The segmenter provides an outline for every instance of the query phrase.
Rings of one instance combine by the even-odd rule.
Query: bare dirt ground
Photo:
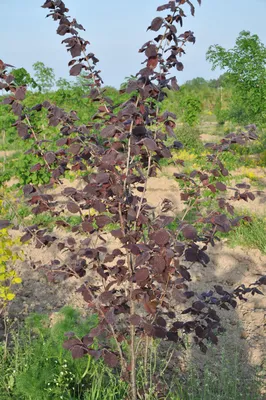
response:
[[[7,158],[11,156],[17,152],[14,150],[3,150],[5,151],[0,151],[0,158]]]

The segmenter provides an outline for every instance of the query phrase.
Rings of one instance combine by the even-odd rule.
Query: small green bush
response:
[[[198,97],[191,94],[188,94],[181,97],[179,104],[182,110],[182,121],[190,126],[194,126],[199,123],[199,118],[202,111],[202,104],[199,98]]]
[[[204,146],[200,138],[201,133],[198,127],[192,127],[187,124],[184,124],[183,126],[176,128],[175,132],[177,137],[178,141],[180,141],[187,150],[192,150],[198,153],[202,152],[204,150]]]
[[[46,169],[42,167],[34,172],[31,172],[31,169],[35,164],[42,163],[39,158],[31,154],[26,154],[20,153],[16,158],[12,157],[8,158],[5,164],[2,168],[3,173],[1,173],[0,178],[0,185],[8,181],[13,177],[18,179],[21,186],[29,183],[36,184],[45,184],[49,183],[50,179],[50,173]],[[44,160],[43,163],[44,166]]]

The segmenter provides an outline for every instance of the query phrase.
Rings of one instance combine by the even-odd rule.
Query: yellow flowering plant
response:
[[[17,275],[16,271],[11,267],[17,260],[21,259],[21,254],[14,249],[15,246],[19,244],[19,239],[13,239],[6,228],[0,230],[0,310],[2,310],[8,303],[14,299],[15,295],[13,291],[13,286],[22,282],[21,278]],[[0,216],[5,212],[5,208],[2,200],[0,200]]]

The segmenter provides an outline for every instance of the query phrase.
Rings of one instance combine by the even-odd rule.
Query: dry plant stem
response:
[[[126,194],[127,178],[128,178],[130,163],[131,144],[132,132],[134,123],[132,119],[130,126],[129,134],[128,147],[127,161],[126,170],[126,177],[124,183],[124,194]],[[137,108],[140,99],[140,95],[139,94],[136,100],[135,105]]]
[[[185,221],[184,220],[186,216],[192,208],[196,205],[198,201],[197,198],[193,203],[193,200],[191,199],[189,204],[184,213],[181,219],[181,221]]]
[[[169,357],[169,358],[164,367],[160,373],[161,377],[162,375],[163,377],[164,373],[168,367],[173,357],[175,349],[174,351],[173,349]],[[168,357],[168,352],[167,355]]]
[[[127,178],[128,178],[130,162],[131,144],[131,139],[133,127],[133,121],[132,119],[130,126],[129,134],[128,147],[127,159],[126,172],[126,177],[124,183],[124,194],[126,195]]]
[[[144,372],[145,380],[145,384],[147,384],[148,380],[147,374],[148,362],[148,358],[149,348],[150,340],[148,336],[146,334],[145,341],[144,358]]]
[[[4,338],[5,336],[4,345],[4,350],[3,359],[5,360],[7,358],[8,342],[8,330],[7,317],[5,314],[3,318],[4,326]],[[4,306],[3,309],[4,311]]]

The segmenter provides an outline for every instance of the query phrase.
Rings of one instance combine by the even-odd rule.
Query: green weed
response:
[[[244,220],[240,221],[240,225],[226,235],[227,240],[228,239],[227,243],[232,247],[241,246],[248,248],[253,248],[258,249],[264,254],[266,254],[266,240],[265,242],[266,234],[266,218],[262,216],[260,217],[253,215],[251,223]],[[244,214],[246,215],[246,211]]]

